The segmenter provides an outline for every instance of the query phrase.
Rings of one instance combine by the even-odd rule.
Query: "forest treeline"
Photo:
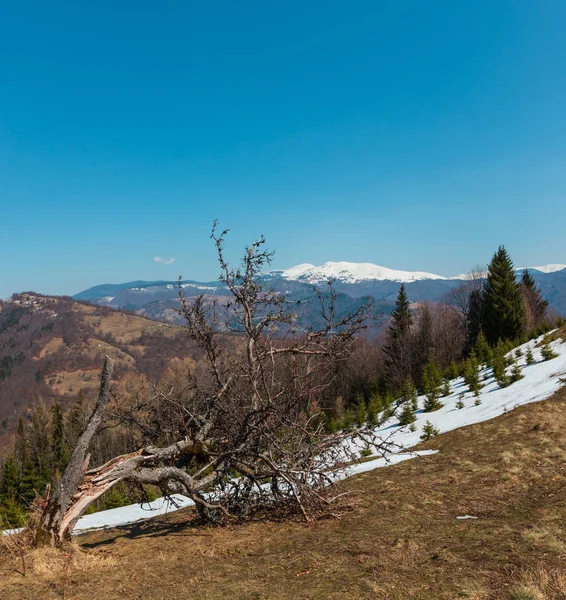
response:
[[[476,385],[480,364],[490,364],[500,385],[508,385],[511,381],[506,372],[505,354],[513,347],[547,331],[557,324],[557,317],[548,314],[548,305],[527,269],[517,277],[510,257],[503,245],[495,253],[486,272],[472,272],[464,284],[450,293],[443,302],[410,305],[404,285],[401,285],[387,328],[378,338],[358,338],[352,357],[338,365],[332,385],[313,403],[311,410],[322,415],[329,432],[367,422],[377,422],[379,414],[399,406],[399,399],[406,401],[400,419],[401,424],[411,424],[415,396],[419,391],[431,398],[429,409],[434,411],[446,382],[463,374],[472,389]],[[65,414],[59,403],[47,408],[41,403],[34,409],[28,422],[20,418],[12,450],[2,463],[0,473],[0,518],[5,525],[18,526],[25,522],[27,512],[36,495],[42,495],[47,485],[54,485],[64,469],[76,440],[85,426],[90,406],[81,391],[71,409]],[[100,464],[117,455],[137,449],[139,441],[125,423],[120,427],[102,428],[93,442],[91,464]],[[131,489],[119,484],[97,502],[96,509],[110,508],[147,498],[154,492],[146,487]],[[119,399],[126,402],[138,401],[139,389],[120,392],[131,397]],[[182,388],[182,381],[168,380],[160,384]]]

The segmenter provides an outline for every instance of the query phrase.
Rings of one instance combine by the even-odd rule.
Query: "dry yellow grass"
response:
[[[509,600],[566,600],[566,568],[549,570],[542,567],[538,567],[524,572],[519,577],[519,582],[510,589]]]
[[[55,337],[48,342],[43,348],[40,352],[38,358],[43,358],[48,355],[53,354],[60,350],[61,346],[63,346],[64,342],[63,338],[59,337]]]
[[[78,539],[86,555],[113,560],[90,570],[69,569],[66,575],[45,572],[23,577],[17,573],[17,559],[0,560],[0,596],[3,600],[60,599],[63,585],[67,598],[106,600],[119,598],[148,600],[214,598],[437,600],[473,599],[480,600],[566,600],[563,545],[566,516],[566,389],[545,402],[527,405],[491,421],[451,432],[422,444],[422,448],[438,448],[439,454],[366,473],[345,483],[353,493],[350,506],[339,507],[341,519],[318,520],[307,525],[299,521],[257,521],[218,529],[198,527],[191,511],[183,511],[132,526],[89,534]],[[477,520],[458,521],[457,515],[475,515]]]
[[[158,331],[163,335],[167,337],[173,336],[181,330],[179,326],[152,321],[141,317],[120,312],[114,312],[104,316],[85,314],[84,321],[93,328],[97,335],[103,336],[110,333],[119,343],[129,344],[140,338],[143,334]]]

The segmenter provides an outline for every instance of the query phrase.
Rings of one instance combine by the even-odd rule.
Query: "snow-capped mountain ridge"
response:
[[[523,270],[526,268],[530,270],[534,270],[539,271],[545,273],[552,273],[560,271],[566,269],[566,264],[546,264],[548,265],[528,267],[523,267],[516,270]]]
[[[297,281],[311,284],[315,284],[334,279],[343,283],[353,284],[365,281],[390,281],[400,283],[408,283],[427,280],[463,280],[467,278],[467,274],[461,274],[451,277],[447,277],[426,272],[396,270],[370,263],[356,263],[343,261],[335,262],[330,261],[318,266],[308,263],[303,263],[284,270],[270,271],[268,275],[281,277],[288,280]],[[535,270],[544,273],[553,273],[566,269],[566,265],[558,264],[549,264],[544,266],[526,267],[531,270]],[[516,271],[524,270],[524,266]]]
[[[342,261],[336,262],[329,261],[320,266],[305,263],[280,271],[271,271],[269,275],[278,275],[286,279],[299,281],[314,284],[326,281],[330,279],[335,279],[344,283],[357,283],[363,281],[378,281],[409,282],[433,279],[444,280],[448,278],[435,274],[416,271],[415,272],[396,270],[369,263],[355,263]]]

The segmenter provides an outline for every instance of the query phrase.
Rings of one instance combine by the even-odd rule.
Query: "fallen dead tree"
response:
[[[348,357],[357,334],[366,326],[370,307],[364,306],[352,314],[337,318],[335,306],[336,297],[330,281],[327,292],[317,291],[322,326],[299,333],[296,327],[299,305],[290,306],[284,296],[263,286],[261,274],[273,255],[263,248],[263,238],[247,247],[240,266],[232,270],[224,259],[223,247],[226,231],[217,236],[215,227],[211,236],[216,245],[221,271],[220,278],[230,293],[230,301],[222,306],[202,295],[190,301],[184,297],[180,284],[181,312],[186,322],[188,336],[198,344],[204,357],[199,366],[190,371],[182,388],[158,389],[108,410],[113,361],[107,357],[103,370],[99,397],[83,434],[79,438],[65,472],[47,500],[35,537],[36,543],[58,545],[70,536],[75,523],[92,502],[121,481],[136,485],[153,484],[165,494],[182,493],[193,500],[202,519],[214,522],[244,518],[259,508],[283,502],[296,505],[306,519],[321,506],[332,503],[331,483],[335,480],[334,468],[355,458],[346,438],[358,435],[384,452],[386,445],[364,428],[348,433],[326,433],[318,399],[333,380],[339,364]],[[89,469],[88,446],[104,418],[137,432],[141,448]]]

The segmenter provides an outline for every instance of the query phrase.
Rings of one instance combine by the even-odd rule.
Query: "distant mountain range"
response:
[[[334,286],[339,296],[338,300],[339,310],[353,310],[369,296],[386,313],[390,311],[401,283],[405,284],[409,298],[413,302],[426,300],[433,301],[442,300],[450,290],[462,284],[467,275],[445,277],[429,273],[394,270],[369,263],[328,262],[320,266],[302,264],[283,270],[270,271],[264,275],[265,285],[284,294],[291,300],[308,300],[314,298],[313,286],[322,286],[330,279],[334,279]],[[179,305],[177,281],[135,281],[121,284],[104,284],[90,288],[75,295],[76,300],[86,300],[111,307],[131,310],[151,318],[176,322],[180,320],[176,310]],[[566,314],[566,265],[552,264],[529,268],[551,306],[561,314]],[[208,297],[217,299],[222,303],[229,293],[225,286],[218,282],[202,282],[187,280],[181,283],[184,294],[188,297],[203,294]],[[315,318],[315,308],[309,309],[308,301],[304,306],[301,318],[307,324]]]

